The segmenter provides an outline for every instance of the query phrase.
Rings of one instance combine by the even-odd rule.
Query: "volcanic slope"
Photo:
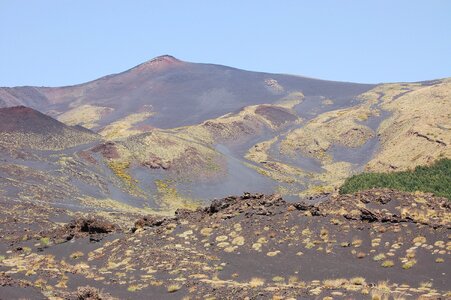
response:
[[[5,148],[14,149],[25,149],[30,148],[44,150],[52,150],[50,149],[60,150],[82,144],[85,144],[99,139],[100,137],[95,133],[80,126],[68,126],[48,116],[30,108],[22,106],[6,108],[0,109],[0,145]]]
[[[184,62],[171,56],[165,55],[151,60],[122,73],[106,76],[90,82],[73,86],[52,88],[42,87],[28,87],[0,88],[0,107],[23,105],[28,106],[71,123],[83,125],[96,129],[124,119],[128,117],[128,121],[160,128],[171,128],[199,123],[240,109],[245,106],[259,104],[272,103],[294,92],[301,91],[307,97],[314,96],[332,98],[349,99],[368,90],[375,86],[358,84],[326,81],[296,76],[253,72],[217,65]]]
[[[183,206],[192,207],[208,199],[246,192],[280,193],[287,199],[296,199],[301,195],[334,191],[350,175],[364,171],[382,171],[405,170],[420,165],[429,164],[442,157],[451,157],[450,149],[451,81],[447,79],[424,82],[369,85],[325,81],[295,76],[252,72],[216,65],[184,62],[169,56],[162,56],[119,74],[107,76],[85,84],[59,88],[22,87],[0,89],[1,105],[24,103],[45,112],[67,124],[66,128],[83,125],[98,134],[95,138],[91,131],[83,130],[95,140],[71,149],[53,153],[47,152],[34,153],[24,161],[8,160],[11,164],[27,165],[29,172],[44,172],[43,176],[49,176],[48,169],[56,170],[68,178],[74,174],[83,178],[97,178],[80,183],[71,179],[66,185],[77,187],[76,197],[97,205],[101,199],[141,208],[172,210]],[[46,139],[77,142],[77,138],[48,135],[38,143],[43,150]],[[8,191],[18,191],[19,178],[15,175],[8,183]],[[40,134],[33,130],[26,134],[29,139]],[[3,137],[8,136],[10,131],[7,127],[2,132]],[[36,161],[48,161],[45,167]],[[23,191],[18,196],[31,197]],[[53,147],[54,151],[65,147]]]

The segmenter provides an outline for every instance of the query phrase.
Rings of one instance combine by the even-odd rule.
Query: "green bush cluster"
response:
[[[430,166],[417,166],[414,170],[408,171],[388,173],[364,173],[350,177],[345,182],[340,189],[340,194],[347,194],[369,189],[374,188],[389,188],[411,192],[419,191],[432,193],[437,196],[442,196],[451,199],[451,159],[442,159]]]

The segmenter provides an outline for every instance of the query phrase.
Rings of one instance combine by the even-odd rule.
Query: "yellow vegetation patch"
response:
[[[27,148],[41,150],[61,150],[83,144],[89,143],[99,139],[99,136],[91,133],[66,127],[55,133],[50,133],[44,132],[40,133],[14,132],[0,132],[0,147],[4,147],[8,149],[22,148],[26,149]]]
[[[169,169],[176,169],[182,173],[191,175],[195,172],[201,177],[211,177],[222,171],[221,166],[221,156],[212,147],[198,141],[186,138],[181,138],[178,133],[174,131],[156,130],[151,130],[153,131],[116,143],[121,145],[117,147],[122,160],[133,161],[143,165],[159,168]]]
[[[134,186],[135,182],[136,182],[128,172],[127,170],[131,164],[128,162],[114,160],[110,160],[108,163],[109,168],[113,171],[116,176],[117,176],[122,180],[130,187]]]
[[[158,212],[150,208],[144,207],[137,207],[126,204],[117,200],[105,198],[100,198],[85,197],[77,199],[84,205],[91,207],[96,207],[101,209],[119,211],[123,212],[134,213],[142,215],[143,213],[154,214],[158,214]]]
[[[266,163],[269,158],[269,156],[268,152],[271,147],[278,140],[278,136],[271,139],[254,145],[254,146],[249,149],[245,156],[246,159],[259,163],[265,162]]]
[[[349,147],[358,147],[364,144],[370,138],[374,136],[374,132],[368,127],[358,123],[369,116],[377,114],[377,111],[370,109],[368,105],[361,105],[353,107],[324,113],[312,120],[302,127],[291,131],[281,143],[281,152],[288,155],[300,152],[307,156],[316,158],[329,163],[332,159],[326,152],[333,144],[338,144]]]
[[[292,115],[294,123],[300,121],[290,109],[301,101],[293,98],[294,99],[287,99],[279,105],[267,104],[248,106],[244,108],[238,113],[229,113],[218,118],[205,121],[199,125],[189,126],[178,129],[177,131],[197,140],[205,141],[210,143],[227,141],[232,142],[251,136],[260,134],[265,130],[276,130],[285,124],[285,122],[280,123],[268,116],[257,113],[258,109],[263,109],[284,111],[288,115]]]
[[[423,86],[419,84],[392,84],[379,86],[365,94],[366,98],[376,97],[377,92],[386,94],[382,99],[382,108],[391,112],[392,116],[384,121],[378,129],[381,141],[381,149],[367,165],[367,170],[379,172],[407,170],[419,165],[425,165],[431,163],[440,157],[451,157],[451,126],[449,121],[451,116],[451,79],[444,79],[440,83],[429,86]]]
[[[151,112],[143,112],[131,114],[121,119],[110,124],[101,130],[100,134],[106,138],[111,140],[123,138],[142,133],[142,130],[133,129],[134,125],[147,119],[151,117],[155,113]]]
[[[158,194],[160,207],[164,210],[170,211],[174,211],[179,208],[186,209],[194,210],[199,207],[200,203],[194,200],[180,195],[175,188],[171,186],[169,181],[157,180],[154,182],[157,187]]]
[[[98,126],[97,122],[105,115],[110,113],[114,110],[113,108],[97,106],[86,104],[71,109],[58,116],[57,119],[62,122],[68,125],[80,125],[86,128],[90,129]]]
[[[273,105],[275,105],[289,109],[293,109],[296,105],[300,104],[304,99],[304,96],[302,92],[293,92],[289,94],[289,95],[282,99],[278,101]]]

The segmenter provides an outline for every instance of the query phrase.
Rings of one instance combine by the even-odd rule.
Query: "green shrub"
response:
[[[350,177],[345,182],[340,189],[340,194],[347,194],[369,189],[374,188],[388,188],[411,192],[419,191],[432,193],[437,196],[442,196],[451,199],[451,171],[451,159],[442,159],[430,166],[417,166],[414,170],[410,171],[387,173],[364,173]]]

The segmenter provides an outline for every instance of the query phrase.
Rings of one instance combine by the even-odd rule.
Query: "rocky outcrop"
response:
[[[167,218],[162,218],[154,216],[145,216],[136,221],[133,228],[132,227],[132,232],[136,232],[137,230],[142,229],[146,227],[158,227],[162,225],[166,220],[167,222]]]
[[[47,236],[51,239],[57,243],[60,242],[69,241],[75,238],[89,237],[92,242],[100,241],[105,235],[114,232],[118,232],[122,230],[116,225],[100,217],[88,216],[90,217],[83,217],[77,218],[73,220],[69,223],[63,226],[56,230],[50,232],[46,232],[42,233],[42,236]]]

